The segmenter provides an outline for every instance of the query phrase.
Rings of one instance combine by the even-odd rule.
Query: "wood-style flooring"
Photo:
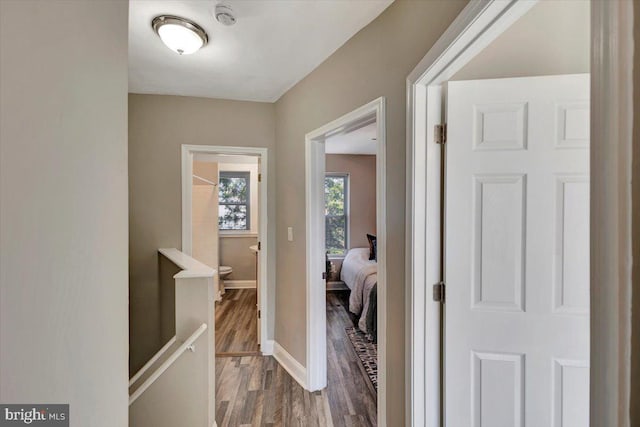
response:
[[[257,289],[227,289],[221,301],[216,303],[215,312],[215,345],[216,355],[258,355],[257,326]]]
[[[354,325],[355,317],[348,312],[348,305],[349,291],[327,291],[327,324],[328,386],[324,391],[327,395],[332,416],[335,426],[377,426],[377,396],[371,391],[372,387],[368,378],[363,374],[359,360],[345,331],[346,327]]]
[[[348,302],[348,292],[327,292],[327,323],[328,385],[325,390],[311,393],[303,389],[272,357],[250,356],[216,357],[216,419],[218,427],[257,426],[315,426],[319,427],[332,426],[376,426],[376,398],[367,385],[368,378],[361,373],[358,360],[345,333],[345,328],[353,323],[347,310]],[[219,331],[226,337],[225,345],[235,349],[243,346],[234,344],[230,331],[225,329],[233,326],[232,322],[216,326],[216,335]],[[226,316],[222,316],[222,321],[232,315],[229,303]],[[238,299],[230,301],[241,304],[239,294]],[[247,292],[241,298],[251,298]],[[220,316],[216,313],[217,323]],[[218,347],[218,336],[215,343]]]

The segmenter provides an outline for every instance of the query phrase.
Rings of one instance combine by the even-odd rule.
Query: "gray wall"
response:
[[[284,95],[276,104],[277,155],[279,167],[277,179],[277,282],[275,339],[302,365],[306,364],[305,334],[305,179],[305,134],[378,97],[385,96],[387,104],[387,176],[386,180],[388,245],[387,250],[388,275],[387,348],[387,423],[391,426],[404,426],[405,408],[405,292],[405,174],[406,79],[409,74],[466,4],[466,1],[411,1],[397,0],[376,19],[347,42],[322,64]],[[287,241],[287,229],[293,226],[295,241]]]
[[[128,400],[127,231],[127,65],[128,1],[23,1],[1,0],[0,5],[0,394],[1,403],[70,403],[72,425],[92,427],[127,427]]]
[[[221,235],[219,240],[220,250],[220,254],[219,265],[232,266],[233,272],[224,280],[256,280],[256,253],[248,248],[253,245],[257,245],[258,237],[241,237],[237,236],[231,237],[226,237]]]
[[[163,247],[181,248],[181,144],[268,147],[269,151],[268,171],[270,180],[268,210],[271,225],[275,222],[275,109],[274,104],[173,96],[130,94],[129,99],[129,150],[130,258],[130,368],[132,372],[143,365],[162,345],[160,337],[160,298],[157,249]],[[268,305],[274,307],[275,259],[275,230],[271,227],[269,237],[271,244],[269,248],[271,271]],[[268,336],[273,337],[273,322],[268,328]]]
[[[633,261],[632,280],[633,284],[632,295],[631,352],[631,394],[630,398],[631,418],[631,426],[640,426],[640,262],[636,262],[640,259],[640,9],[638,3],[634,3],[634,66],[633,71],[634,89],[634,125],[633,134],[634,142],[633,146],[632,197],[632,233],[633,239],[632,246]]]
[[[349,248],[360,247],[368,247],[367,233],[376,235],[376,155],[326,154],[325,172],[349,173],[349,244]]]
[[[459,80],[565,74],[588,73],[590,69],[590,2],[575,0],[540,1],[529,12],[516,22],[457,73],[451,80]]]

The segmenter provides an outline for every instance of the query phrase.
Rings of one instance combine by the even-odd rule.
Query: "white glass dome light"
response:
[[[204,29],[194,22],[180,17],[167,15],[162,15],[153,19],[152,24],[153,29],[168,48],[181,55],[191,54],[194,53],[207,44],[208,40],[207,34]]]

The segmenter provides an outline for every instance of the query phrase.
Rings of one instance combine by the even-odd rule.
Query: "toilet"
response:
[[[218,270],[219,278],[219,284],[220,294],[224,294],[225,292],[224,281],[233,271],[232,267],[228,266],[219,266]]]

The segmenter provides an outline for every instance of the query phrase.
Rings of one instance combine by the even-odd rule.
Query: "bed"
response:
[[[377,306],[376,300],[372,302],[371,293],[377,283],[377,262],[374,260],[369,260],[370,248],[354,248],[349,250],[342,264],[341,273],[341,280],[348,286],[351,291],[349,301],[349,311],[358,317],[358,328],[362,331],[369,334],[375,335],[371,328],[371,317],[375,315],[375,310]],[[367,318],[368,314],[370,319],[369,328],[367,328]]]

